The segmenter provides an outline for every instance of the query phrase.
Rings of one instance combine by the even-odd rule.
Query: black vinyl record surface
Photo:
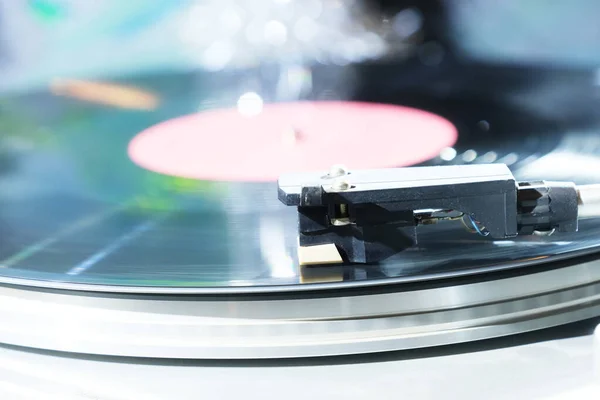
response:
[[[47,91],[2,96],[0,107],[0,281],[16,282],[22,279],[40,285],[86,284],[146,289],[158,288],[189,288],[222,290],[226,288],[295,288],[386,283],[520,266],[600,250],[600,229],[597,219],[582,219],[579,233],[521,237],[514,240],[495,241],[468,233],[461,224],[452,222],[419,228],[419,245],[379,264],[330,267],[318,270],[297,265],[296,210],[278,203],[276,181],[246,182],[189,179],[152,172],[133,162],[127,151],[132,139],[147,128],[173,118],[222,107],[235,107],[242,93],[259,93],[266,104],[288,100],[277,95],[277,71],[265,69],[240,72],[171,74],[113,80],[110,85],[81,81],[63,82]],[[313,83],[301,101],[343,100],[400,105],[428,111],[449,120],[459,132],[456,144],[421,165],[437,165],[498,162],[508,164],[518,179],[570,180],[579,184],[594,183],[600,175],[600,138],[596,113],[599,103],[592,70],[558,70],[455,64],[449,62],[430,70],[412,71],[409,63],[401,71],[390,66],[324,67],[304,70]],[[419,133],[398,131],[399,141],[415,148],[428,145],[414,138]],[[213,134],[209,129],[197,133],[208,144]],[[222,148],[223,157],[228,157],[228,148]]]

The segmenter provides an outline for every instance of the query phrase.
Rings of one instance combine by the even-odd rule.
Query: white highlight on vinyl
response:
[[[263,100],[260,95],[254,92],[247,92],[240,96],[237,102],[237,107],[240,114],[248,117],[255,116],[261,113],[263,109]]]
[[[110,244],[86,259],[74,267],[67,271],[67,275],[78,275],[85,271],[105,258],[121,248],[126,244],[137,237],[142,233],[147,231],[156,225],[157,221],[158,220],[154,219],[136,226],[135,228],[118,238]]]
[[[443,149],[440,153],[440,158],[445,161],[451,161],[457,156],[457,152],[454,148],[450,147],[448,147]]]

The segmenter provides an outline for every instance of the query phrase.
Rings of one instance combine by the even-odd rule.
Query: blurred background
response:
[[[228,68],[246,68],[260,63],[293,64],[325,64],[342,65],[359,62],[406,59],[416,55],[425,66],[438,65],[448,56],[489,63],[595,67],[600,63],[600,28],[596,22],[600,9],[600,4],[592,0],[579,0],[564,2],[501,0],[153,0],[107,0],[96,2],[69,0],[1,0],[0,5],[0,88],[4,90],[21,90],[45,84],[54,77],[120,76],[124,74],[157,71],[186,71],[200,69],[217,71]]]

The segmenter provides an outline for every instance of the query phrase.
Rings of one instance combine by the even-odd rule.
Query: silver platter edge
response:
[[[324,292],[305,296],[282,295],[272,299],[267,296],[147,295],[77,291],[60,291],[20,286],[0,286],[0,343],[40,349],[97,355],[184,359],[252,359],[310,357],[368,353],[431,347],[498,337],[550,327],[600,316],[600,260],[595,260],[568,266],[498,279],[453,285],[450,281],[440,286],[421,289],[404,289],[383,293],[374,287],[364,293],[331,295]]]

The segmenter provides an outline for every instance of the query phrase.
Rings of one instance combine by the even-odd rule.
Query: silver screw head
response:
[[[347,168],[344,165],[338,164],[331,166],[329,173],[329,177],[334,178],[344,176],[348,174]]]

